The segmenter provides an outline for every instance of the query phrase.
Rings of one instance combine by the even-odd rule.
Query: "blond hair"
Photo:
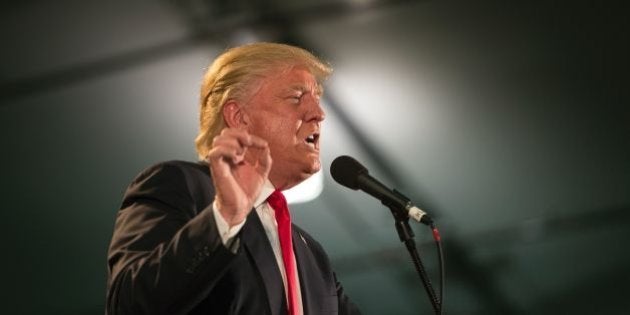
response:
[[[244,101],[251,90],[254,82],[263,78],[273,70],[277,70],[281,67],[306,66],[320,84],[332,73],[332,68],[309,52],[301,48],[283,44],[263,42],[245,45],[229,49],[215,59],[203,77],[200,94],[200,119],[199,132],[195,140],[196,149],[200,159],[205,159],[212,145],[212,140],[226,127],[222,112],[224,104],[231,100]]]

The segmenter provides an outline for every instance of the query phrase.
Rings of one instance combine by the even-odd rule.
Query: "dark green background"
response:
[[[323,161],[326,179],[323,194],[313,202],[292,206],[295,220],[324,244],[347,290],[367,314],[430,314],[429,304],[385,209],[369,197],[337,186],[327,175],[333,157],[349,153],[364,163],[376,177],[406,193],[435,216],[444,237],[447,266],[446,314],[625,314],[629,307],[630,256],[626,243],[630,236],[630,125],[628,81],[628,18],[620,5],[590,1],[444,3],[437,1],[296,1],[220,1],[216,2],[170,1],[99,2],[89,1],[25,1],[1,4],[0,120],[2,232],[3,314],[102,314],[105,296],[106,254],[116,212],[127,183],[146,166],[166,159],[196,159],[193,142],[196,131],[198,83],[206,66],[224,47],[252,39],[279,40],[302,44],[331,62],[336,70],[327,87]],[[436,281],[435,255],[428,230],[415,225],[419,247],[432,278]]]

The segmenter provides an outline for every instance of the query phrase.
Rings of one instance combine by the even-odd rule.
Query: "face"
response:
[[[299,183],[318,171],[321,167],[320,158],[320,144],[319,144],[321,125],[325,115],[320,105],[320,88],[314,76],[304,67],[297,66],[272,73],[260,82],[250,99],[243,107],[245,126],[251,134],[261,137],[268,142],[272,159],[272,167],[268,178],[277,189],[287,189]]]

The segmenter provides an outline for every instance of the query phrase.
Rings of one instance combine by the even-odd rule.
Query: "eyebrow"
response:
[[[294,84],[296,85],[292,85],[285,90],[285,92],[289,92],[298,91],[303,92],[308,91],[311,89],[305,85],[301,84]],[[323,93],[323,88],[321,84],[317,83],[315,87],[315,91],[317,95],[321,96]]]

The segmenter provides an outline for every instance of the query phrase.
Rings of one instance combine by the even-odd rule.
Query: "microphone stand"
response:
[[[402,207],[398,204],[382,201],[383,204],[390,209],[395,220],[395,226],[400,239],[405,245],[411,257],[415,267],[421,279],[434,311],[437,315],[441,314],[441,303],[438,299],[419,255],[413,238],[414,234],[409,224],[409,217],[407,214],[407,209]],[[406,200],[410,200],[394,189],[393,192]]]

